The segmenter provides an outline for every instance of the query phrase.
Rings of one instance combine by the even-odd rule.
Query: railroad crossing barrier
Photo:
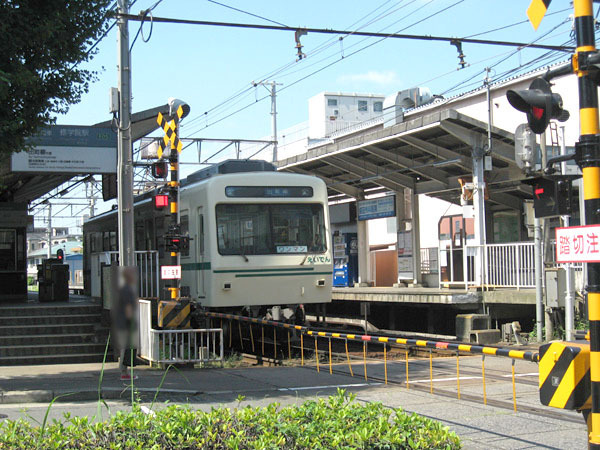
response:
[[[277,356],[277,328],[287,330],[287,342],[288,358],[292,358],[291,345],[291,331],[298,332],[300,339],[300,350],[301,366],[305,365],[305,349],[307,345],[305,338],[311,337],[314,341],[315,365],[317,371],[321,372],[321,365],[318,355],[324,353],[319,347],[319,338],[328,339],[328,367],[331,375],[333,371],[331,339],[344,341],[345,354],[348,367],[351,376],[355,376],[352,367],[348,346],[348,341],[362,342],[363,363],[365,380],[368,381],[367,362],[367,344],[372,343],[383,345],[384,383],[388,385],[388,359],[387,355],[388,347],[397,347],[401,346],[405,348],[405,365],[406,376],[405,387],[410,390],[409,365],[409,348],[420,348],[429,350],[429,392],[434,393],[433,362],[433,351],[446,351],[456,355],[456,366],[457,398],[461,399],[460,382],[460,353],[482,354],[481,372],[483,384],[483,403],[487,404],[485,361],[486,356],[506,357],[512,360],[511,372],[513,399],[513,410],[517,412],[515,373],[515,360],[520,360],[539,363],[539,356],[538,352],[440,341],[435,341],[384,336],[375,336],[314,330],[304,326],[268,320],[215,312],[199,311],[199,314],[211,319],[219,319],[223,330],[223,321],[229,321],[228,334],[227,340],[231,348],[234,341],[234,331],[233,322],[238,321],[236,342],[244,349],[244,340],[242,332],[242,322],[249,323],[249,334],[252,350],[255,351],[256,347],[252,324],[261,325],[261,355],[265,355],[265,326],[273,327],[273,352]]]

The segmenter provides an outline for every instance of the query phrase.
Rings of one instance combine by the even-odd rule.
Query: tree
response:
[[[96,72],[79,68],[80,63],[89,61],[96,52],[89,50],[97,39],[106,31],[109,0],[1,0],[0,5],[0,36],[2,36],[0,66],[0,157],[27,148],[26,138],[35,134],[41,127],[53,123],[55,114],[66,113],[70,105],[80,102],[82,94],[88,91],[90,83],[96,79]]]

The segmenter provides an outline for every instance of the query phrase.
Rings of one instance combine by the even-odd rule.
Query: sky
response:
[[[547,51],[490,45],[462,44],[467,67],[459,71],[458,50],[447,42],[370,38],[348,36],[309,34],[300,38],[306,57],[298,62],[293,32],[154,23],[146,21],[143,26],[144,43],[140,34],[132,49],[132,87],[134,112],[164,104],[169,97],[181,98],[191,106],[190,115],[182,122],[181,137],[260,139],[271,134],[270,103],[267,90],[261,86],[252,88],[252,81],[275,81],[282,84],[277,89],[278,129],[285,129],[308,119],[308,99],[321,91],[374,93],[388,95],[400,90],[420,86],[447,97],[482,86],[485,66],[492,66],[491,78],[501,78],[510,68],[525,71],[538,66],[524,65]],[[570,1],[554,1],[537,31],[527,22],[526,10],[530,0],[376,0],[372,1],[342,0],[296,2],[265,0],[218,0],[224,4],[290,26],[461,37],[512,41],[563,44],[571,39]],[[57,117],[58,124],[88,125],[109,120],[109,88],[117,85],[117,36],[115,27],[98,45],[98,52],[92,61],[80,66],[98,72],[98,80],[83,97],[80,103],[71,107],[68,113]],[[153,16],[211,21],[273,24],[206,0],[162,0],[152,12]],[[183,162],[198,162],[197,148],[192,146],[180,156]],[[130,11],[136,14],[154,4],[157,0],[137,0]],[[570,55],[553,53],[542,62],[565,60]],[[132,41],[140,26],[139,22],[129,22],[129,33]],[[183,176],[198,168],[189,164],[183,168]],[[202,153],[204,158],[217,148],[205,147]],[[523,23],[482,35],[478,34],[517,23]]]

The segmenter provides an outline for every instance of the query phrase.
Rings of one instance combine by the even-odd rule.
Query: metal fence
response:
[[[517,243],[495,244],[489,244],[485,246],[484,259],[484,285],[492,287],[535,288],[534,255],[534,242],[515,242]]]
[[[160,276],[159,255],[157,250],[150,250],[148,251],[135,251],[135,262],[138,269],[138,292],[140,297],[145,298],[160,298],[160,289],[159,284]],[[118,264],[119,260],[119,254],[115,251],[106,252],[110,257],[110,263]]]
[[[145,300],[139,300],[139,356],[151,363],[162,363],[166,364],[179,363],[198,363],[223,362],[224,352],[222,328],[169,330],[160,330],[152,329],[151,301]]]

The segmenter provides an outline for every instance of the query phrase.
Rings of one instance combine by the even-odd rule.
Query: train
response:
[[[302,320],[304,304],[323,304],[331,302],[333,264],[326,185],[320,178],[307,175],[278,172],[271,163],[255,160],[228,160],[193,173],[180,182],[179,211],[181,234],[189,237],[189,245],[180,255],[182,288],[195,307],[216,311],[241,313],[256,317],[267,317],[276,320]],[[155,189],[136,197],[134,203],[135,245],[141,296],[166,300],[169,296],[166,282],[158,278],[159,266],[171,264],[170,252],[165,249],[164,237],[171,219],[169,210],[157,209],[153,200],[159,190]],[[117,262],[117,210],[112,210],[87,220],[83,226],[84,246],[84,287],[86,294],[95,297],[102,296],[106,268]]]

